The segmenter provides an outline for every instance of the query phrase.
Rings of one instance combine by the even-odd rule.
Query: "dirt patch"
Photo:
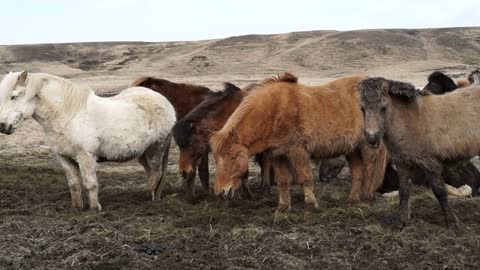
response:
[[[159,202],[146,201],[145,182],[142,169],[134,163],[102,165],[99,170],[100,198],[104,211],[98,214],[90,211],[74,212],[70,206],[70,198],[63,171],[51,168],[51,157],[44,149],[23,157],[21,165],[15,165],[13,153],[23,151],[12,147],[3,150],[13,154],[0,156],[0,247],[0,263],[3,269],[58,268],[105,269],[310,269],[314,268],[331,269],[413,269],[472,269],[477,267],[480,254],[479,199],[470,199],[451,201],[463,225],[455,236],[445,229],[441,212],[431,191],[418,189],[412,199],[413,211],[411,224],[402,232],[395,232],[381,222],[384,216],[397,208],[397,202],[378,197],[373,205],[346,203],[349,187],[349,174],[347,169],[329,184],[318,183],[316,189],[320,205],[320,211],[304,216],[301,189],[295,188],[293,192],[293,207],[288,219],[273,225],[273,213],[276,203],[275,191],[265,196],[256,195],[252,200],[234,200],[226,204],[214,198],[200,198],[195,204],[187,203],[181,194],[181,181],[176,171],[177,150],[173,146],[165,198]],[[252,191],[257,192],[259,174],[255,167],[251,180]]]

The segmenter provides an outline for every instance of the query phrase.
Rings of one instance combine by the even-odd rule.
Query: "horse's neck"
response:
[[[35,96],[36,102],[36,106],[33,118],[47,130],[59,129],[62,130],[70,119],[67,119],[63,110],[63,106],[65,101],[62,92],[65,86],[65,82],[56,79],[52,79],[45,83]]]

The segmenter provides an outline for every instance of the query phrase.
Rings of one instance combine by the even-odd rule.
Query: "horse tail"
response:
[[[142,86],[144,86],[145,83],[151,79],[151,77],[143,77],[136,79],[131,85],[131,87]]]
[[[364,150],[362,156],[364,167],[364,181],[362,186],[361,195],[361,200],[369,201],[373,199],[376,191],[382,186],[385,174],[386,167],[388,159],[388,155],[386,147],[382,142],[380,147],[376,149],[372,149],[364,145]]]

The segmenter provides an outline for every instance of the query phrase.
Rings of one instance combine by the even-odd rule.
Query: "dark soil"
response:
[[[100,166],[98,175],[101,183],[100,198],[103,208],[101,214],[90,211],[74,212],[70,206],[70,197],[63,172],[56,167],[47,148],[43,147],[15,160],[15,149],[4,150],[0,158],[0,269],[7,269],[478,269],[480,261],[480,199],[459,199],[451,202],[461,222],[461,227],[455,235],[445,228],[441,211],[433,195],[427,189],[416,189],[412,202],[412,222],[403,231],[397,232],[382,223],[384,217],[397,207],[397,199],[386,199],[379,196],[372,205],[347,203],[349,187],[349,173],[345,170],[333,183],[317,183],[316,190],[320,207],[319,211],[304,215],[301,189],[295,188],[292,192],[293,207],[288,219],[274,224],[273,214],[276,204],[276,190],[267,196],[258,195],[255,189],[259,185],[258,172],[253,173],[250,184],[256,195],[253,200],[236,199],[227,203],[211,198],[201,197],[193,204],[186,201],[181,194],[181,181],[176,171],[177,150],[172,148],[168,179],[169,183],[162,202],[146,201],[145,181],[142,169],[136,163],[108,164]]]

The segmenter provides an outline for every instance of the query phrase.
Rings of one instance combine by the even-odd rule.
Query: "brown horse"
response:
[[[434,95],[420,96],[416,88],[408,83],[393,81],[380,78],[369,78],[359,84],[361,95],[362,107],[365,112],[365,131],[368,137],[373,138],[367,142],[373,147],[384,141],[387,147],[391,158],[397,167],[400,186],[400,212],[394,223],[399,228],[405,227],[410,218],[409,196],[411,188],[410,173],[418,169],[422,169],[444,213],[447,227],[451,229],[455,229],[458,221],[449,205],[447,195],[441,176],[445,164],[471,158],[480,153],[480,121],[480,86],[474,85],[443,95]]]
[[[227,120],[243,99],[255,85],[253,84],[246,87],[243,91],[239,88],[232,84],[226,83],[223,91],[209,93],[207,98],[182,119],[176,123],[173,129],[173,136],[180,149],[179,170],[186,181],[187,194],[192,198],[194,197],[194,188],[195,168],[199,163],[203,156],[208,155],[210,150],[209,141],[212,133],[221,129]],[[202,185],[204,192],[208,193],[208,177],[207,179],[207,185]]]
[[[371,151],[364,145],[363,118],[359,103],[358,82],[366,77],[355,76],[342,78],[323,85],[312,87],[300,85],[294,75],[287,73],[277,78],[268,79],[247,96],[227,121],[223,128],[212,136],[211,147],[217,164],[215,186],[215,194],[231,195],[240,185],[240,178],[248,168],[249,157],[256,154],[270,149],[274,155],[282,157],[275,166],[275,174],[279,192],[279,203],[276,214],[290,209],[290,200],[289,187],[292,175],[297,183],[303,186],[306,208],[318,206],[313,190],[312,172],[310,164],[310,157],[327,158],[344,154],[347,158],[352,172],[352,192],[367,188],[366,194],[372,194],[382,182],[386,159],[386,150]],[[351,194],[352,199],[359,199],[363,194]]]
[[[140,86],[149,88],[165,96],[175,109],[177,118],[177,120],[180,120],[207,97],[211,90],[207,87],[189,84],[172,82],[167,80],[150,77],[143,77],[136,80],[132,83],[132,86]],[[208,153],[206,155],[202,156],[197,166],[202,185],[205,190],[209,191],[209,176]],[[188,185],[185,185],[187,195],[189,195]]]
[[[443,167],[442,178],[447,185],[451,185],[446,190],[449,195],[458,196],[458,188],[466,185],[470,186],[472,191],[471,196],[478,196],[480,185],[480,171],[468,160],[461,160],[463,161],[447,164]],[[428,93],[439,95],[454,91],[460,88],[469,86],[471,84],[466,80],[459,80],[455,83],[450,77],[440,72],[434,72],[429,75],[427,84],[422,90],[421,94],[426,95],[424,91],[428,91]],[[399,183],[398,174],[391,161],[387,165],[384,181],[382,186],[378,191],[381,193],[389,193],[399,189]],[[428,186],[425,173],[421,168],[410,172],[412,182],[417,185]]]

